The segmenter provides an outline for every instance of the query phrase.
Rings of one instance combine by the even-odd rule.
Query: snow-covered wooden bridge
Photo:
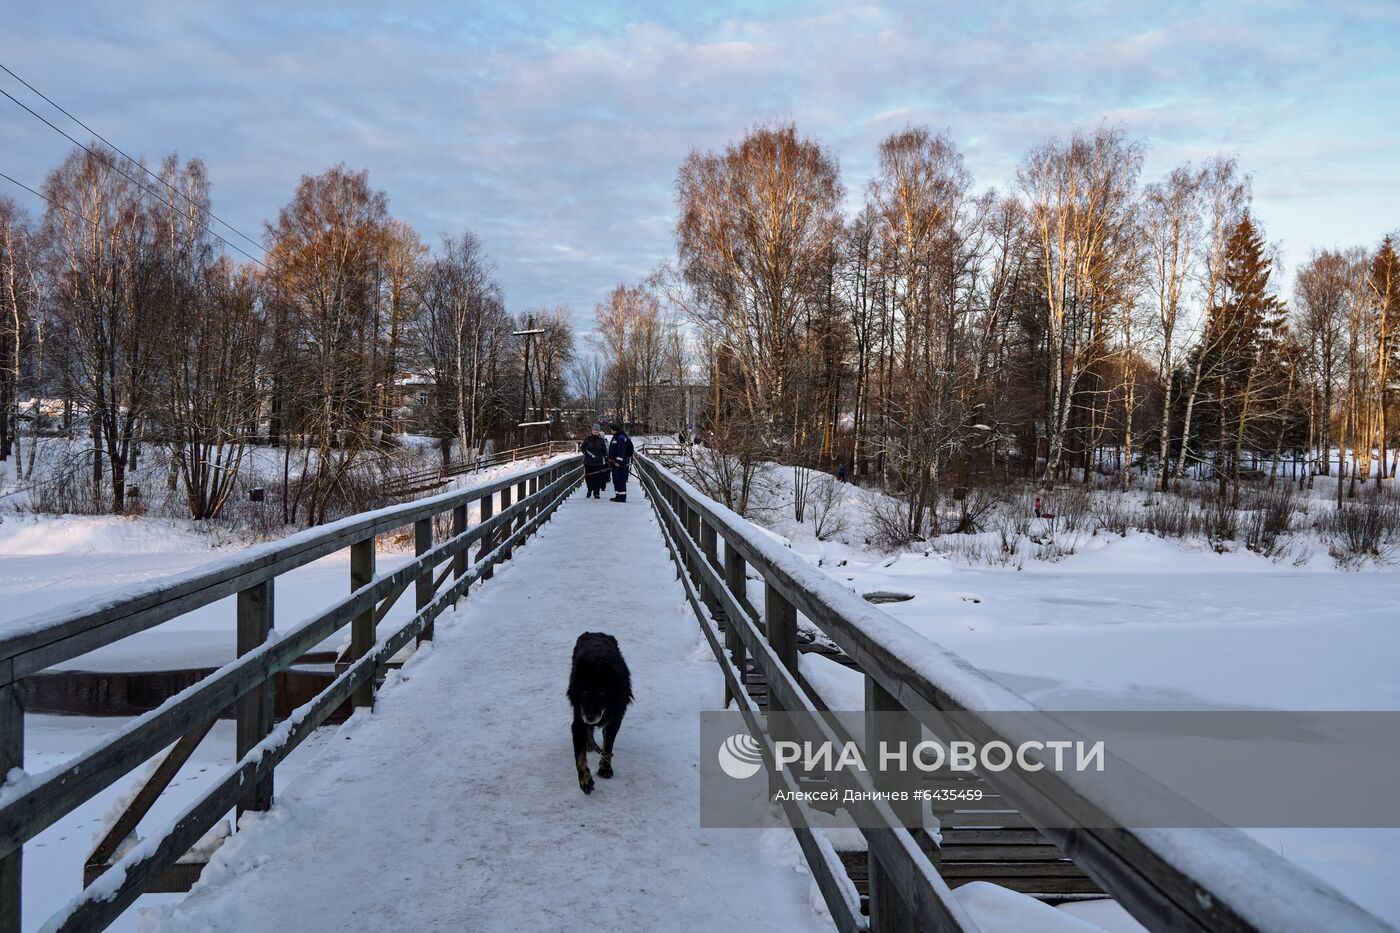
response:
[[[962,879],[927,832],[906,830],[885,810],[864,814],[864,855],[844,858],[820,830],[702,830],[699,819],[699,713],[733,697],[755,735],[764,736],[767,709],[819,709],[823,701],[800,674],[799,617],[822,632],[864,677],[867,710],[1023,710],[1026,702],[844,589],[643,454],[636,466],[648,501],[618,506],[582,498],[579,465],[570,457],[476,486],[337,522],[90,605],[47,613],[12,628],[0,642],[0,774],[11,774],[0,793],[0,933],[19,931],[24,842],[138,768],[143,776],[96,843],[85,870],[86,888],[44,928],[88,931],[105,927],[145,891],[195,890],[151,922],[171,930],[540,930],[978,929],[950,886]],[[999,860],[1008,885],[1035,874],[1080,877],[1113,896],[1150,928],[1182,930],[1380,930],[1389,928],[1316,880],[1236,832],[1194,831],[1192,846],[1163,831],[1059,829],[1032,787],[1000,788],[1044,834]],[[26,775],[18,679],[232,595],[236,596],[239,658],[63,765]],[[620,740],[616,777],[585,798],[574,784],[564,689],[572,640],[589,628],[617,634],[632,669],[637,700]],[[239,761],[173,820],[137,839],[137,826],[224,709],[237,706]],[[351,549],[350,593],[311,619],[274,629],[278,575],[345,547]],[[274,676],[347,625],[350,644],[330,685],[280,723],[273,719]],[[275,767],[347,700],[374,713],[352,719],[318,749],[315,769],[274,788]],[[375,573],[375,536],[412,527],[416,557],[390,572]],[[395,601],[411,590],[416,610],[407,622],[385,622]],[[234,810],[244,814],[237,832],[220,843],[217,830]],[[760,610],[750,598],[750,578],[762,595]]]

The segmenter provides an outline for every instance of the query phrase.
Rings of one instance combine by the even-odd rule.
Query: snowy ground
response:
[[[644,501],[625,509],[574,499],[497,579],[516,579],[513,593],[489,586],[469,599],[463,618],[440,624],[436,649],[412,662],[371,719],[323,731],[279,773],[279,808],[223,850],[205,888],[156,926],[166,929],[291,928],[266,916],[232,913],[230,891],[284,888],[290,902],[373,909],[376,875],[308,900],[299,878],[337,878],[345,867],[333,854],[350,828],[342,813],[367,814],[365,850],[383,854],[415,837],[452,852],[450,859],[416,858],[408,870],[377,863],[394,884],[396,910],[417,910],[442,889],[498,907],[519,929],[524,911],[548,909],[509,887],[510,877],[538,869],[555,879],[552,904],[573,902],[587,922],[549,914],[542,927],[605,926],[603,907],[638,865],[657,883],[637,895],[639,917],[671,929],[672,910],[713,910],[712,903],[672,902],[681,876],[684,890],[745,892],[731,906],[782,898],[792,930],[817,924],[789,835],[698,831],[693,817],[634,799],[660,788],[693,803],[693,758],[696,717],[673,712],[714,707],[719,676],[697,645],[694,621],[671,585],[637,596],[636,611],[612,612],[610,598],[671,575]],[[889,591],[913,596],[884,609],[1046,708],[1153,708],[1398,709],[1400,570],[1337,571],[1323,553],[1303,566],[1140,534],[1082,536],[1073,555],[1056,562],[1025,560],[1022,570],[972,565],[920,550],[884,555],[860,544],[859,505],[851,497],[847,541],[820,541],[788,518],[767,522],[798,552],[858,592]],[[43,519],[6,514],[0,526],[0,623],[89,594],[203,563],[225,545],[180,522],[87,517]],[[573,785],[561,670],[538,662],[536,651],[567,658],[567,643],[586,627],[616,628],[634,668],[648,668],[652,708],[640,700],[620,739],[619,776],[585,799]],[[1400,830],[1276,830],[1254,834],[1390,922],[1400,921]],[[88,668],[156,668],[219,663],[233,654],[232,604],[227,601],[70,664]],[[26,916],[34,925],[77,890],[83,854],[110,795],[88,804],[26,847]],[[278,591],[279,620],[296,621],[348,587],[348,557],[341,553],[300,569]],[[29,722],[30,772],[57,763],[118,722],[34,717]],[[1052,929],[1050,920],[1004,890],[969,886],[959,895],[993,930]],[[447,779],[420,770],[384,783],[372,766],[424,760],[425,747],[453,765]],[[222,724],[201,750],[199,768],[228,763],[233,739]],[[664,823],[673,845],[630,848],[618,841]],[[1105,927],[1130,929],[1102,903],[1069,909]],[[194,766],[155,817],[192,796],[201,777]],[[627,531],[588,521],[590,512],[638,519]],[[528,700],[493,698],[474,685],[505,683]],[[507,788],[530,801],[523,817],[502,807]],[[387,920],[393,926],[434,928],[422,912]],[[602,556],[610,549],[632,562],[623,576]],[[293,859],[319,866],[303,875],[284,872]],[[404,553],[380,553],[380,570],[394,567]],[[582,816],[577,827],[557,820],[565,806]],[[174,904],[176,897],[143,898],[139,906]],[[491,928],[483,917],[449,927]],[[503,841],[522,838],[529,844],[517,854]],[[449,733],[427,726],[441,712]],[[135,910],[117,929],[134,929]],[[744,918],[717,919],[747,929]],[[589,861],[602,851],[615,862]],[[446,796],[443,808],[423,801]]]
[[[187,520],[106,516],[43,516],[9,513],[0,516],[0,606],[0,634],[9,622],[164,575],[195,567],[245,543]],[[70,669],[115,671],[213,667],[227,662],[235,655],[235,599],[231,596],[162,625],[56,666]],[[276,596],[277,625],[285,628],[324,608],[330,595],[349,591],[349,552],[345,549],[279,577]],[[500,466],[458,479],[458,486],[476,485],[546,462],[538,460]],[[407,549],[394,550],[381,538],[376,562],[380,573],[391,570],[412,556]],[[403,600],[391,610],[390,620],[404,620],[412,613],[412,602]],[[325,647],[334,648],[348,639],[348,629],[333,636]],[[472,505],[468,519],[475,523],[477,505]]]
[[[1400,709],[1400,680],[1394,676],[1394,661],[1400,657],[1400,625],[1396,625],[1395,606],[1400,605],[1400,572],[1305,571],[1245,553],[1221,555],[1131,531],[1128,537],[1098,536],[1058,563],[1029,562],[1023,571],[962,566],[940,556],[871,554],[809,540],[794,540],[794,547],[860,593],[886,591],[912,595],[912,600],[883,604],[885,611],[957,652],[1042,707],[1052,709],[1130,709],[1147,708]]]
[[[862,545],[861,491],[848,486],[841,507],[848,521],[844,540],[817,541],[811,528],[776,514],[765,523],[795,550],[858,593],[891,592],[914,597],[880,607],[1046,709],[1161,709],[1400,710],[1400,679],[1394,674],[1400,654],[1400,568],[1369,566],[1359,572],[1338,570],[1320,545],[1303,565],[1265,558],[1241,549],[1221,555],[1202,542],[1161,539],[1144,533],[1081,535],[1072,554],[1056,562],[1025,560],[1023,569],[969,564],[921,547],[887,555]],[[1254,836],[1392,923],[1400,923],[1400,830],[1288,830],[1252,830]]]
[[[698,825],[698,711],[718,704],[723,684],[680,591],[646,503],[621,506],[584,500],[580,492],[455,618],[438,624],[436,643],[405,666],[401,681],[385,691],[373,716],[353,720],[326,743],[305,779],[287,784],[274,809],[223,847],[186,902],[147,919],[151,930],[563,930],[821,930],[826,924],[809,903],[811,883],[789,832],[702,830]],[[616,634],[634,675],[636,701],[617,740],[616,776],[585,797],[578,789],[572,762],[565,691],[572,642],[586,628]]]

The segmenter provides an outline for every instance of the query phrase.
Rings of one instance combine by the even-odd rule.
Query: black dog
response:
[[[598,776],[605,779],[614,776],[611,764],[614,741],[628,706],[633,698],[629,671],[613,635],[586,631],[576,640],[567,695],[573,707],[572,735],[575,760],[580,788],[587,794],[593,792],[594,782],[588,767],[587,751],[601,751]],[[599,750],[592,731],[600,725],[603,731],[603,746]]]

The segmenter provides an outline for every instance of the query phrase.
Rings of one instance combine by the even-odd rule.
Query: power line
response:
[[[51,200],[39,191],[1,172],[0,177],[37,196],[61,210],[67,210]]]
[[[192,204],[193,200],[169,182],[152,171],[145,165],[131,156],[93,129],[2,63],[0,68],[35,94],[133,164],[138,166],[150,176],[164,184],[174,193],[179,194]],[[245,234],[240,230],[216,215],[209,209],[195,205],[221,224],[257,248],[262,249],[262,244]]]
[[[54,208],[77,221],[88,223],[99,233],[104,233],[102,226],[96,218],[90,218],[75,212],[47,196],[40,191],[33,188],[0,171],[0,178],[9,182],[41,199]]]
[[[91,224],[100,234],[104,231],[98,219],[87,217],[68,208],[39,191],[0,171],[0,178],[8,181],[41,199],[56,209],[75,220]]]
[[[0,171],[0,178],[8,181],[41,199],[56,209],[77,220],[89,223],[100,233],[103,229],[96,219],[77,214],[66,207],[50,198],[41,192]]]
[[[102,159],[108,166],[168,207],[178,213],[179,211],[174,205],[146,186],[103,155],[75,138],[2,88],[0,94],[8,98],[36,118],[96,158]],[[240,247],[230,242],[197,220],[193,220],[196,226],[226,245],[259,265],[265,267],[264,263]]]

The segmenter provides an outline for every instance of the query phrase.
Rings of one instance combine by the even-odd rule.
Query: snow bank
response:
[[[112,516],[42,516],[9,514],[0,521],[0,556],[86,555],[113,555],[177,553],[207,549],[222,540],[212,535],[196,531],[187,523],[165,519]]]
[[[1028,896],[988,882],[972,882],[956,888],[953,894],[972,917],[981,933],[1091,933],[1102,933],[1103,928],[1068,914]]]
[[[808,685],[818,693],[829,710],[838,712],[863,710],[865,706],[865,678],[861,672],[838,663],[822,655],[814,653],[804,653],[799,656],[799,669]]]

